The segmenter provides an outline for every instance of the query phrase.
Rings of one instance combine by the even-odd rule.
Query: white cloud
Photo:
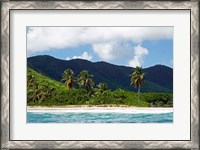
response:
[[[87,44],[91,44],[106,43],[116,41],[131,41],[135,43],[140,43],[145,40],[153,40],[168,39],[172,39],[173,37],[173,27],[30,27],[27,34],[27,45],[28,51],[33,51],[31,52],[40,51],[45,51],[53,49],[57,49],[75,47],[81,45]]]
[[[112,61],[118,59],[123,59],[128,57],[132,50],[131,49],[130,43],[129,42],[115,41],[113,42],[107,42],[103,43],[93,44],[93,51],[102,59],[106,61]]]
[[[113,50],[113,45],[110,43],[101,43],[97,44],[93,44],[93,49],[95,53],[99,55],[99,57],[103,59],[104,60],[105,60],[109,61],[114,59]]]
[[[70,57],[66,57],[65,60],[71,60],[71,58]]]
[[[89,52],[84,51],[86,52],[81,53],[83,54],[79,56],[73,56],[72,58],[68,57],[67,56],[66,60],[74,59],[78,59],[76,58],[81,59],[83,59],[91,61],[92,60],[92,56],[87,53]]]
[[[53,49],[59,49],[69,47],[73,47],[79,45],[80,41],[79,42],[79,38],[76,37],[81,33],[82,29],[83,28],[75,28],[57,27],[31,27],[28,32],[27,35],[27,47],[28,51],[33,51],[31,52],[38,51],[45,51]]]
[[[140,45],[136,45],[138,46],[134,47],[134,55],[133,59],[129,61],[129,66],[134,67],[138,66],[142,66],[142,65],[144,61],[144,58],[147,54],[148,56],[148,49],[145,48]]]
[[[88,44],[92,47],[94,52],[102,59],[106,61],[113,61],[121,59],[121,60],[125,60],[129,61],[129,65],[133,67],[137,66],[141,66],[143,64],[144,58],[148,53],[147,49],[140,46],[142,42],[146,40],[155,41],[163,39],[173,39],[173,27],[32,27],[28,29],[27,38],[27,49],[29,54],[40,51],[49,51],[53,49],[56,50],[60,49],[76,47],[81,46]],[[74,56],[71,58],[67,57],[66,59],[68,60],[76,58],[91,60],[92,56],[85,52],[79,56]],[[130,47],[134,44],[138,45],[133,49]]]

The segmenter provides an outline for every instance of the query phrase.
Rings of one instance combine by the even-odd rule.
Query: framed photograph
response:
[[[29,1],[1,1],[1,8],[1,119],[1,149],[82,149],[87,148],[104,149],[182,149],[199,149],[199,143],[199,9],[199,1],[140,1]]]

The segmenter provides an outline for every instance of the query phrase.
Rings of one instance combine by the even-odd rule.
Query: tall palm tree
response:
[[[145,73],[142,73],[142,67],[139,67],[137,66],[134,72],[130,75],[131,77],[131,86],[133,84],[138,90],[138,100],[139,102],[140,89],[142,85],[142,82],[144,82]]]
[[[78,80],[77,80],[80,87],[84,87],[87,91],[89,95],[90,94],[92,93],[92,89],[94,85],[93,75],[89,74],[87,70],[82,70],[78,76]]]
[[[69,88],[69,90],[72,89],[74,86],[74,76],[73,78],[74,74],[74,73],[72,69],[68,69],[64,71],[62,75],[62,81],[65,81],[65,84],[68,90]]]

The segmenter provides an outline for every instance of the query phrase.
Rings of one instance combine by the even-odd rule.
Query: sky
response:
[[[141,66],[144,68],[160,64],[173,68],[173,27],[27,27],[27,56],[30,57],[38,55],[49,55],[59,59],[68,60],[79,58],[88,60],[94,62],[103,61],[117,65],[129,66],[132,67]]]

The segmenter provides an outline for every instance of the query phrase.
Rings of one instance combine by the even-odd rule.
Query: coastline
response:
[[[130,106],[132,107],[126,106],[127,107],[123,106],[114,107],[109,106],[105,107],[101,106],[90,106],[92,107],[85,105],[77,106],[70,105],[72,106],[67,105],[69,106],[56,106],[52,107],[42,106],[27,106],[27,112],[39,112],[56,113],[62,113],[66,112],[77,113],[168,113],[173,112],[173,107],[136,107]]]

